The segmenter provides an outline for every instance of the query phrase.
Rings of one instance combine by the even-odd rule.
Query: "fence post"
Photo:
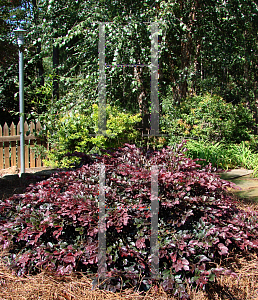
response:
[[[28,142],[29,144],[28,140],[25,140],[25,144],[24,142],[25,146],[24,148],[25,156],[25,168],[29,168],[29,151]],[[29,130],[28,125],[28,124],[25,120],[24,125],[24,136],[25,136],[27,131]]]
[[[17,143],[17,152],[18,160],[17,158],[18,163],[18,167],[20,170],[21,165],[21,161],[20,156],[21,158],[20,153],[20,138]],[[20,131],[20,120],[17,126],[17,133],[21,132]]]
[[[38,167],[42,165],[42,161],[40,157],[38,155],[36,159],[36,164]],[[40,122],[37,122],[36,125],[36,129],[37,133],[41,128],[41,126]],[[41,145],[41,141],[40,143],[39,140],[37,140],[37,144]]]
[[[14,166],[16,166],[16,141],[11,141],[11,167]],[[13,122],[12,121],[11,128],[11,136],[15,136],[16,134],[16,128]]]
[[[8,142],[4,142],[4,153],[5,151],[4,155],[5,163],[5,168],[9,168],[10,166],[9,151],[9,144]],[[4,126],[4,136],[9,136],[9,129],[7,123],[5,123]]]
[[[35,149],[34,141],[31,141],[30,139],[30,166],[31,168],[36,167],[35,162],[35,152],[34,147]],[[35,128],[35,126],[34,122],[31,122],[30,125],[30,132],[33,133]]]

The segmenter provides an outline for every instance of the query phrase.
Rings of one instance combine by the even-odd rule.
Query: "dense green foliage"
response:
[[[71,108],[70,110],[64,107],[56,113],[54,113],[54,109],[55,105],[53,103],[53,114],[51,115],[48,113],[42,121],[45,126],[40,133],[42,135],[46,134],[51,150],[46,154],[49,160],[47,163],[51,165],[57,165],[60,167],[68,167],[72,162],[76,162],[76,157],[71,158],[66,156],[67,153],[79,152],[90,153],[98,153],[100,149],[115,148],[122,146],[124,143],[140,141],[140,131],[136,128],[141,120],[140,114],[133,115],[122,111],[116,107],[108,105],[106,108],[106,136],[98,134],[98,127],[99,113],[97,104],[93,104],[92,107],[87,108],[83,105],[76,109]]]
[[[111,151],[106,155],[92,157],[91,162],[76,171],[62,172],[29,188],[25,194],[15,196],[0,203],[0,240],[2,245],[10,250],[5,257],[6,261],[18,274],[37,273],[40,268],[47,268],[61,275],[70,273],[74,270],[92,273],[97,271],[98,253],[98,229],[99,163],[105,164],[106,184],[105,204],[106,202],[107,249],[106,256],[108,276],[116,278],[108,280],[103,286],[113,291],[133,285],[146,291],[153,282],[143,277],[150,277],[151,263],[150,247],[151,231],[151,167],[159,164],[158,182],[159,190],[159,273],[164,289],[183,299],[188,299],[186,291],[186,283],[203,288],[209,281],[213,282],[218,274],[231,272],[215,265],[224,259],[252,249],[256,251],[258,247],[258,214],[253,211],[243,211],[237,208],[227,190],[232,185],[211,173],[210,165],[204,168],[183,155],[184,143],[174,150],[169,148],[158,152],[147,152],[126,143],[124,148]]]
[[[28,113],[32,111],[41,112],[36,105],[28,104],[41,102],[41,94],[34,92],[44,84],[44,80],[51,74],[53,81],[53,93],[63,99],[76,82],[91,77],[91,88],[89,93],[93,98],[97,99],[98,69],[98,22],[110,22],[106,27],[106,64],[151,64],[150,43],[151,22],[159,22],[159,90],[160,96],[166,96],[171,89],[172,97],[176,104],[193,94],[215,93],[221,96],[228,102],[254,105],[257,98],[257,32],[256,28],[258,12],[257,3],[249,0],[200,2],[195,0],[185,1],[154,1],[147,0],[124,4],[112,1],[98,2],[81,0],[77,1],[24,0],[17,3],[19,12],[10,17],[5,6],[4,25],[11,17],[12,21],[6,36],[6,30],[1,32],[12,45],[14,40],[10,31],[21,22],[27,30],[25,52],[25,93]],[[125,108],[133,113],[149,114],[150,90],[150,70],[146,67],[106,67],[107,76],[106,89],[110,103]],[[11,84],[17,70],[17,64],[10,60],[6,66],[1,65],[2,92],[1,107],[10,111],[9,103],[17,111],[17,78],[16,89]]]
[[[258,175],[256,171],[258,160],[258,140],[255,134],[255,121],[250,109],[243,103],[236,104],[228,103],[218,95],[212,95],[207,93],[203,96],[195,96],[186,99],[176,106],[171,96],[167,96],[162,103],[162,108],[163,114],[161,120],[161,129],[168,132],[168,138],[163,140],[163,145],[172,145],[179,142],[183,139],[187,139],[187,155],[193,159],[198,158],[207,160],[204,162],[200,161],[201,164],[211,163],[214,167],[225,169],[243,167],[249,169],[255,170],[254,174]]]
[[[195,96],[182,101],[179,106],[176,106],[172,98],[168,96],[163,102],[163,122],[162,126],[167,130],[171,141],[177,141],[181,138],[203,138],[210,142],[240,143],[242,141],[249,141],[252,139],[254,130],[253,129],[255,123],[250,109],[242,103],[235,105],[228,103],[220,97],[216,95],[212,96],[209,94],[202,96]]]

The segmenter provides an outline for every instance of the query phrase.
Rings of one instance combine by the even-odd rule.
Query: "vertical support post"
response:
[[[152,258],[151,263],[151,276],[153,280],[158,279],[159,275],[159,255],[158,234],[158,216],[159,210],[158,189],[158,166],[154,164],[151,168],[151,236],[150,240],[151,258]]]
[[[98,279],[100,280],[104,280],[106,276],[107,271],[106,260],[106,230],[105,209],[105,165],[100,163],[99,168],[100,166],[99,179],[99,216],[98,237]]]
[[[21,174],[25,173],[25,157],[24,148],[25,144],[24,129],[24,72],[23,74],[24,67],[23,54],[24,34],[26,31],[19,27],[18,29],[14,31],[17,35],[18,40],[19,52],[19,97],[20,117],[20,150],[21,170]]]
[[[106,278],[107,269],[106,262],[106,231],[105,208],[105,165],[101,163],[100,167],[99,180],[99,215],[98,238],[98,277],[99,283]],[[98,131],[97,135],[106,135],[106,86],[105,63],[105,23],[99,23],[99,41],[98,45],[99,59],[99,79],[98,94],[99,100],[98,123]]]
[[[19,46],[19,97],[20,117],[20,141],[21,169],[20,173],[22,174],[25,173],[25,154],[24,149],[25,145],[24,128],[24,77],[23,70],[24,66],[23,61],[23,51],[22,46]]]
[[[100,23],[99,26],[99,42],[98,46],[99,56],[99,85],[98,89],[99,103],[98,127],[98,135],[106,135],[106,85],[105,64],[105,23]]]
[[[153,136],[159,135],[159,109],[158,90],[158,79],[159,81],[158,74],[158,23],[151,23],[151,135],[155,135]]]

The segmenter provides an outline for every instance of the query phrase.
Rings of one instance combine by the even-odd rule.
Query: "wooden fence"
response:
[[[16,127],[13,122],[9,128],[5,122],[3,129],[0,125],[0,169],[5,169],[14,166],[20,167],[20,121]],[[41,167],[44,166],[43,162],[40,157],[35,155],[35,143],[38,145],[42,145],[47,148],[47,143],[37,138],[32,134],[26,135],[27,131],[33,132],[33,130],[40,131],[41,125],[39,122],[35,124],[32,121],[29,126],[27,122],[24,123],[25,141],[25,168]]]

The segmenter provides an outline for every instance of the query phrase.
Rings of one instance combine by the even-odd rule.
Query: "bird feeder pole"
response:
[[[24,34],[27,31],[19,27],[14,31],[17,36],[19,51],[19,98],[20,118],[20,156],[21,168],[20,172],[21,174],[25,173],[25,153],[24,149],[25,145],[24,124],[24,69],[23,54]]]

